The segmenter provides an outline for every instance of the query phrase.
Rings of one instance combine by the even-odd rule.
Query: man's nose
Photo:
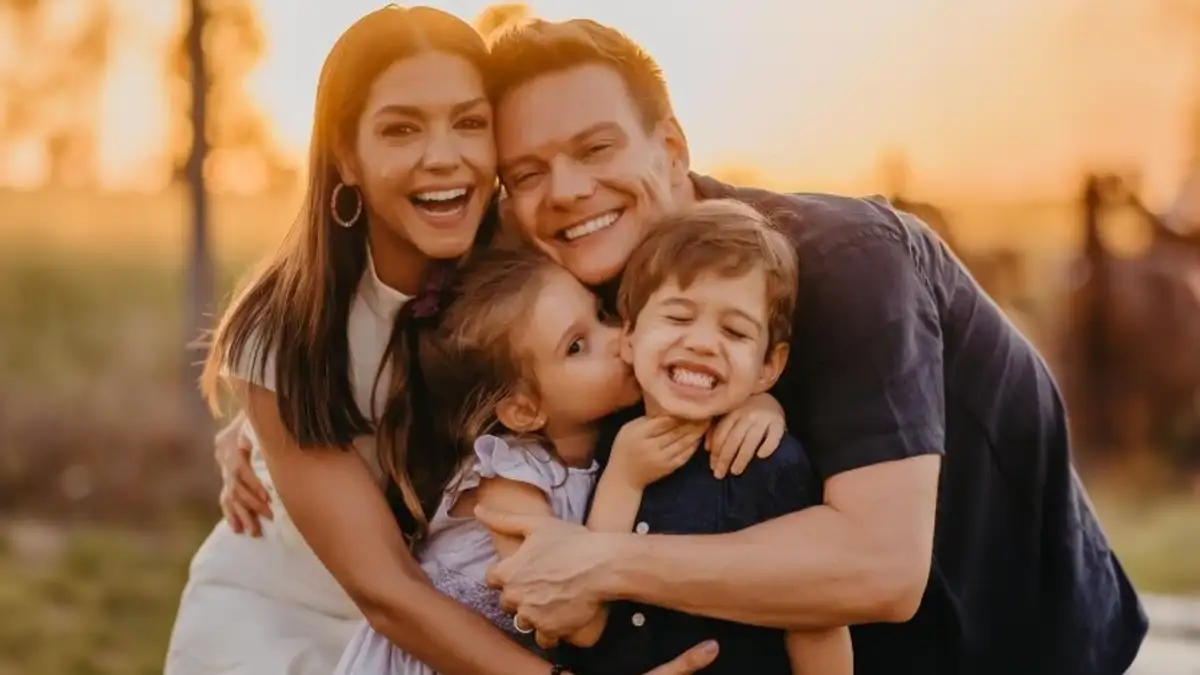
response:
[[[591,176],[573,161],[565,158],[560,158],[550,166],[548,200],[551,205],[558,208],[568,208],[578,202],[591,196],[595,189],[595,183]]]

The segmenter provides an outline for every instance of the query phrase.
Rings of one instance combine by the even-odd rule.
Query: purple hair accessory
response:
[[[437,316],[440,312],[445,300],[444,296],[447,290],[450,267],[444,264],[435,266],[427,276],[417,297],[413,300],[412,313],[413,317],[419,319],[428,319]]]

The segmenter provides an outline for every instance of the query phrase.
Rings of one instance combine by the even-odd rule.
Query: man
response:
[[[789,629],[854,623],[856,673],[1113,674],[1125,672],[1144,638],[1148,623],[1137,597],[1106,541],[1070,464],[1066,417],[1056,384],[1036,351],[1003,316],[936,236],[920,222],[880,202],[819,195],[781,195],[730,186],[690,173],[687,141],[672,111],[664,80],[654,61],[621,33],[592,21],[534,22],[500,37],[493,48],[497,66],[496,115],[500,168],[511,212],[526,239],[586,282],[602,288],[614,282],[653,216],[692,200],[729,197],[744,200],[777,219],[797,248],[802,267],[791,360],[774,393],[786,411],[790,429],[805,445],[824,480],[824,505],[732,534],[699,536],[655,535],[653,521],[631,534],[594,534],[569,524],[511,514],[479,513],[493,528],[527,537],[521,551],[493,569],[492,582],[504,587],[504,601],[548,641],[573,632],[605,601],[631,601],[747,623]],[[644,616],[635,629],[654,630]]]

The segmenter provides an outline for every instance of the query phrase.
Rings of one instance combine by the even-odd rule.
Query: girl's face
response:
[[[542,287],[529,314],[529,329],[515,341],[516,348],[530,360],[532,374],[537,387],[536,396],[547,434],[552,437],[570,434],[638,401],[641,394],[631,368],[620,356],[621,329],[603,318],[599,299],[563,268],[552,266],[545,274]]]
[[[358,187],[364,197],[372,244],[380,248],[400,248],[418,252],[428,259],[452,259],[464,254],[472,243],[493,192],[496,175],[496,157],[492,127],[492,112],[480,73],[464,57],[440,51],[429,51],[395,62],[374,80],[360,118],[352,152],[344,154],[338,166],[346,183]]]

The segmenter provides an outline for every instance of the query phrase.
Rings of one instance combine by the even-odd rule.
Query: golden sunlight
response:
[[[932,0],[779,3],[768,0],[699,4],[683,1],[556,0],[532,3],[535,14],[555,19],[586,15],[621,28],[656,56],[666,72],[698,166],[745,165],[788,183],[821,189],[856,190],[876,184],[879,158],[885,150],[908,156],[917,192],[951,198],[962,196],[1060,198],[1076,189],[1080,169],[1097,164],[1140,169],[1152,196],[1174,193],[1192,151],[1188,115],[1200,94],[1200,29],[1185,32],[1163,17],[1157,3],[1013,0],[954,3]],[[163,180],[164,140],[170,132],[162,83],[163,54],[182,22],[178,4],[161,0],[116,0],[114,51],[101,98],[99,163],[105,187],[154,187]],[[252,100],[263,108],[292,161],[301,162],[309,130],[316,80],[323,57],[341,31],[363,13],[383,4],[372,0],[302,4],[292,0],[258,0],[268,51],[246,84]],[[4,179],[35,171],[39,157],[16,146],[0,168]],[[431,2],[471,21],[488,3],[479,0]]]

